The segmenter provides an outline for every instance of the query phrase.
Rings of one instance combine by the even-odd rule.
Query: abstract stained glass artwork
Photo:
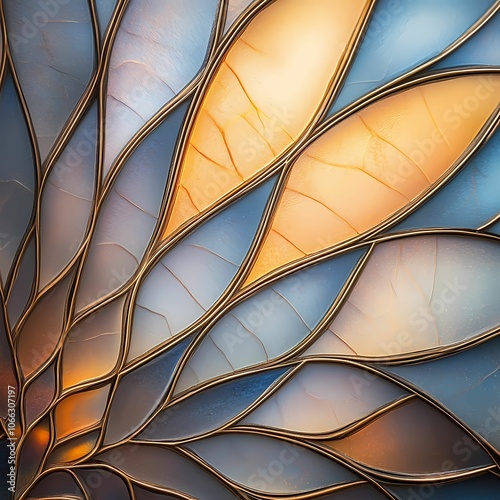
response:
[[[2,0],[0,7],[0,399],[1,499],[157,500],[166,499],[362,499],[500,499],[500,1],[486,0]]]

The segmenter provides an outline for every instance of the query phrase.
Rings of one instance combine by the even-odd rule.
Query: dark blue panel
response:
[[[192,339],[188,338],[156,357],[142,366],[125,375],[120,381],[113,398],[106,428],[105,439],[106,444],[115,442],[129,435],[140,426],[157,407],[168,390],[171,379],[180,358]]]
[[[500,496],[500,479],[490,474],[486,474],[481,476],[456,482],[450,484],[442,483],[405,486],[389,486],[388,489],[396,494],[402,500],[427,500],[432,498],[434,500],[497,500]]]
[[[31,217],[34,199],[35,181],[35,168],[30,136],[20,102],[11,75],[7,72],[0,98],[0,150],[2,154],[0,173],[0,279],[5,283],[15,255],[18,249]]]
[[[224,383],[195,395],[160,412],[151,423],[137,438],[154,441],[175,440],[200,435],[223,425],[248,407],[260,396],[282,375],[286,372],[288,368],[279,368],[248,376],[239,379]]]

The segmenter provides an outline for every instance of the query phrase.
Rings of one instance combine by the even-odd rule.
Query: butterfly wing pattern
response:
[[[18,500],[307,499],[496,499],[500,490],[500,248],[500,37],[500,2],[492,0],[307,0],[3,0],[0,7],[0,381],[0,440],[1,498]]]

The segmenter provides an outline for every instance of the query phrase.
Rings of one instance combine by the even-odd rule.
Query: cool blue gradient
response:
[[[355,101],[362,96],[400,76],[436,56],[457,39],[487,11],[495,2],[491,0],[441,0],[437,2],[433,0],[380,0],[376,5],[365,36],[342,89],[327,115],[331,115]]]

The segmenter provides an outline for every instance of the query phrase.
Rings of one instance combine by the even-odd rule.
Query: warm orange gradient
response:
[[[49,462],[53,461],[54,463],[61,462],[65,463],[77,460],[88,454],[94,447],[97,435],[90,434],[92,435],[86,435],[80,438],[76,438],[69,443],[57,448],[50,457]]]
[[[445,472],[476,467],[487,463],[491,460],[478,445],[473,448],[466,462],[456,457],[457,443],[464,443],[467,437],[463,430],[445,415],[421,400],[415,400],[391,410],[344,438],[324,441],[323,444],[350,457],[356,461],[374,469],[404,474],[428,475],[436,471]],[[442,468],[447,462],[449,467]]]
[[[49,428],[42,424],[38,425],[31,431],[29,439],[31,444],[35,446],[40,450],[45,450],[48,444],[50,437]]]
[[[478,75],[455,78],[428,84],[402,92],[369,106],[332,128],[306,149],[293,167],[270,230],[248,279],[247,284],[281,266],[354,237],[374,227],[413,201],[442,176],[454,163],[473,140],[498,105],[500,97],[500,76]]]
[[[220,198],[265,167],[297,139],[311,121],[324,98],[330,82],[340,67],[346,48],[353,37],[368,0],[353,0],[347,3],[341,0],[278,0],[262,11],[249,25],[224,58],[207,93],[196,118],[183,161],[179,185],[164,238],[183,223],[211,205]]]
[[[101,420],[106,406],[107,398],[109,391],[109,385],[101,388],[75,394],[67,397],[58,404],[55,411],[56,435],[57,439],[60,439],[78,431],[87,428]]]

